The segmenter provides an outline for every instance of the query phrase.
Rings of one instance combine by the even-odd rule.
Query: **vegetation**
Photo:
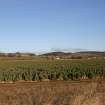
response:
[[[1,88],[0,95],[0,105],[104,105],[105,101],[104,102],[105,90],[105,80],[104,82],[105,74],[105,59],[76,59],[68,60],[58,59],[60,60],[52,59],[48,59],[41,57],[4,57],[0,57],[0,90]],[[45,81],[48,80],[54,80],[56,81],[44,82],[33,82],[36,81]],[[65,80],[66,81],[61,81],[61,80]],[[83,81],[78,81],[78,80],[82,80]],[[19,81],[23,81],[22,83]],[[75,81],[70,81],[73,80]]]
[[[0,105],[104,105],[105,101],[105,81],[104,81],[101,83],[97,81],[83,82],[85,81],[80,82],[62,81],[53,81],[51,82],[45,82],[27,83],[17,83],[17,82],[14,84],[0,84],[0,90],[1,88],[0,95]]]
[[[5,60],[0,60],[0,81],[20,81],[18,80],[31,81],[48,80],[76,80],[85,79],[100,78],[104,78],[105,76],[105,61],[104,59],[92,60],[58,60],[47,60],[43,59],[23,60],[13,59],[9,60],[3,59]]]

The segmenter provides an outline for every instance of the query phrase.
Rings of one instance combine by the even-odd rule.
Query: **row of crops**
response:
[[[45,60],[40,61],[38,60],[6,60],[2,61],[0,61],[0,81],[17,81],[21,80],[30,81],[43,80],[47,79],[52,80],[78,80],[88,78],[86,79],[99,78],[104,78],[105,76],[105,60],[56,60],[52,61],[48,60],[49,61]]]

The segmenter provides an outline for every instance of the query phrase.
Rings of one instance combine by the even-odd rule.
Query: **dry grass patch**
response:
[[[103,96],[101,92],[99,92],[99,88],[101,88],[102,86],[99,86],[100,84],[98,82],[91,82],[93,81],[87,82],[78,82],[60,81],[57,81],[53,82],[48,82],[24,83],[6,84],[0,84],[0,105],[104,105],[102,100]],[[103,89],[105,88],[105,86],[103,85]],[[103,83],[100,85],[104,84],[105,83]],[[99,96],[97,95],[100,94]]]

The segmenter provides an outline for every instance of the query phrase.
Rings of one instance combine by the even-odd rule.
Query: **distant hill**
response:
[[[94,55],[101,56],[105,56],[105,52],[92,51],[84,51],[80,52],[77,52],[74,54],[78,54],[85,55],[83,54],[88,55]]]
[[[48,53],[43,54],[40,56],[65,56],[72,55],[72,53],[59,52],[50,52]]]
[[[75,53],[69,52],[51,52],[43,54],[40,55],[44,55],[49,56],[51,55],[56,56],[62,55],[66,55],[79,54],[90,54],[101,55],[105,55],[105,52],[92,51],[81,51],[79,52],[73,52]]]
[[[74,59],[79,58],[77,59],[86,58],[90,58],[95,57],[93,58],[98,57],[102,57],[100,58],[105,57],[105,52],[91,51],[81,51],[79,52],[74,52],[76,53],[68,52],[51,52],[39,55],[42,56],[54,56],[52,57],[56,56],[54,57],[68,58]]]
[[[61,51],[63,52],[57,51],[53,52],[51,52],[38,55],[39,56],[46,57],[58,57],[64,59],[74,59],[89,58],[96,58],[100,57],[101,58],[105,58],[105,52],[93,51],[87,51],[73,52],[75,53],[71,52],[65,52]],[[0,53],[0,57],[30,57],[31,56],[32,57],[37,56],[36,54],[32,53],[23,53],[18,52],[14,53]]]

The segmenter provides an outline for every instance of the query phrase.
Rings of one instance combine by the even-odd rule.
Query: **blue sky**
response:
[[[51,49],[72,49],[70,48],[77,49],[84,49],[105,51],[105,0],[0,0],[0,51],[4,51],[8,52],[15,51],[37,51],[47,51]]]

